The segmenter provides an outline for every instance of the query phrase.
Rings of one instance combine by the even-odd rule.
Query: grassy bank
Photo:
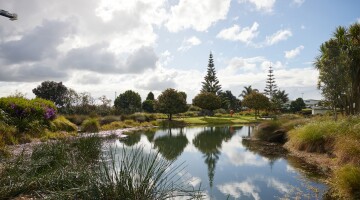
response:
[[[331,195],[336,199],[360,199],[360,116],[344,117],[340,118],[338,121],[334,121],[332,117],[315,117],[310,119],[287,116],[274,121],[270,121],[264,122],[258,126],[258,130],[254,134],[255,137],[261,140],[273,142],[271,138],[280,138],[286,141],[285,146],[288,150],[310,162],[324,168],[330,169],[329,180],[331,188]],[[281,133],[284,137],[276,137]]]
[[[212,117],[206,116],[208,117],[191,117],[180,119],[183,120],[186,124],[193,125],[200,125],[209,124],[213,125],[220,124],[236,124],[253,123],[257,121],[253,116],[232,116],[234,117],[226,116],[216,116]]]
[[[10,199],[23,197],[41,199],[45,198],[50,199],[165,199],[173,197],[177,197],[194,198],[201,197],[200,191],[196,190],[187,184],[187,180],[177,179],[175,175],[183,170],[183,166],[174,166],[172,162],[160,158],[158,152],[145,153],[144,149],[124,149],[119,152],[112,150],[105,152],[101,151],[102,143],[102,139],[97,137],[87,137],[83,138],[41,144],[35,147],[31,155],[21,155],[5,162],[0,172],[0,199]]]

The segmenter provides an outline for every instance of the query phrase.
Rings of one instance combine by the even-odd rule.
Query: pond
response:
[[[204,191],[207,199],[277,199],[281,198],[320,199],[327,188],[321,181],[324,177],[313,167],[308,165],[296,158],[289,156],[282,147],[265,143],[249,141],[245,138],[251,134],[253,127],[249,126],[219,126],[215,127],[191,127],[167,129],[159,129],[148,131],[144,131],[129,135],[126,139],[117,140],[110,145],[116,148],[135,146],[140,146],[147,150],[155,149],[159,151],[162,157],[168,160],[172,160],[177,164],[184,163],[187,174],[182,174],[182,176],[187,178],[194,187],[201,187]]]

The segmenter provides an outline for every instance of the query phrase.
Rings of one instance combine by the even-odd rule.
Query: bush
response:
[[[201,108],[197,106],[191,105],[188,110],[189,111],[201,111],[202,109]]]
[[[65,115],[66,118],[71,122],[79,126],[83,123],[83,121],[87,119],[87,116],[83,115]]]
[[[52,131],[59,131],[74,132],[78,130],[77,126],[71,122],[63,116],[59,116],[52,122],[54,129],[53,127]]]
[[[0,99],[0,109],[7,114],[9,119],[9,123],[16,126],[19,132],[23,132],[27,131],[33,127],[29,127],[30,124],[35,121],[42,125],[49,125],[50,120],[56,119],[57,109],[53,102],[39,98],[37,98],[30,100],[25,98],[19,97],[4,97]]]
[[[281,127],[281,123],[278,121],[268,121],[264,122],[259,125],[254,133],[254,137],[263,141],[272,142],[282,143],[286,142],[287,137],[286,132],[287,131],[282,128]]]
[[[333,177],[331,179],[331,183],[332,187],[335,191],[335,195],[339,198],[348,199],[360,199],[360,167],[358,167],[350,165],[347,165],[335,170]]]
[[[120,121],[122,119],[118,116],[111,115],[109,116],[105,116],[100,118],[99,123],[100,121],[100,125],[110,124],[111,123],[116,121]]]
[[[289,132],[290,139],[289,142],[292,146],[299,150],[304,150],[310,152],[318,152],[320,153],[331,152],[333,148],[333,140],[334,142],[336,132],[340,129],[339,124],[333,121],[314,121],[316,122],[309,123],[303,126],[293,130]]]
[[[100,125],[97,119],[95,118],[91,118],[84,120],[81,126],[81,130],[84,132],[94,133],[95,132],[99,132],[100,128]]]

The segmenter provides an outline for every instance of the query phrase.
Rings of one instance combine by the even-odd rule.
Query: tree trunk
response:
[[[172,121],[172,114],[169,114],[168,117],[169,121]]]

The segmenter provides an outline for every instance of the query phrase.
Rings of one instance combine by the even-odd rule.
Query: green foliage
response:
[[[275,110],[283,110],[282,105],[289,101],[288,94],[285,93],[285,90],[277,90],[273,95],[271,100],[272,108]]]
[[[68,120],[76,125],[80,126],[83,122],[85,120],[88,118],[86,115],[65,115],[65,116]]]
[[[221,108],[228,110],[239,111],[241,107],[240,102],[240,100],[235,97],[231,92],[230,90],[226,90],[225,92],[218,92],[218,96],[220,97],[221,101]]]
[[[197,106],[191,105],[188,110],[189,111],[201,111],[202,109],[201,108]]]
[[[290,107],[290,111],[292,111],[294,113],[301,111],[304,107],[305,109],[305,104],[302,98],[298,98],[294,101],[291,101]]]
[[[32,90],[36,97],[46,99],[52,101],[58,106],[63,106],[65,102],[64,101],[66,95],[68,90],[67,87],[62,84],[62,82],[56,83],[58,82],[50,81],[44,81],[36,88],[35,88]]]
[[[8,160],[3,164],[0,175],[0,199],[16,199],[25,196],[30,198],[41,199],[45,198],[54,199],[157,199],[166,199],[179,197],[183,197],[191,199],[196,197],[200,192],[195,190],[188,183],[189,180],[176,178],[178,173],[184,173],[182,165],[176,166],[171,162],[161,158],[158,152],[146,152],[141,148],[123,148],[119,150],[110,149],[109,153],[101,154],[102,140],[98,137],[86,137],[83,138],[60,141],[55,143],[44,143],[35,147],[31,156],[21,154],[18,158]]]
[[[6,113],[7,117],[7,123],[16,126],[19,132],[31,131],[32,128],[37,124],[40,126],[47,126],[51,120],[56,119],[57,109],[53,102],[43,99],[37,98],[30,100],[24,98],[8,97],[4,97],[0,99],[0,109]]]
[[[83,122],[81,126],[81,130],[85,132],[93,133],[101,131],[100,130],[100,126],[99,121],[95,118],[90,118],[83,121]]]
[[[155,99],[154,94],[151,92],[149,92],[146,98],[146,100],[150,100],[154,101]]]
[[[270,102],[268,98],[264,95],[260,93],[256,92],[252,92],[252,93],[245,96],[243,101],[243,105],[251,109],[254,109],[255,111],[255,119],[258,115],[260,110],[268,109],[270,105]]]
[[[281,122],[280,122],[277,120],[273,120],[269,121],[266,121],[264,122],[259,125],[254,133],[254,137],[255,137],[260,140],[269,142],[284,143],[286,142],[286,130],[281,127]]]
[[[145,100],[142,104],[142,109],[146,112],[150,113],[154,113],[155,111],[154,107],[155,101],[153,100]]]
[[[221,107],[221,99],[216,94],[209,92],[202,92],[196,96],[195,97],[193,100],[193,105],[194,105],[207,110],[212,111]]]
[[[100,125],[110,124],[111,123],[116,121],[120,121],[122,119],[118,116],[110,115],[109,116],[105,116],[100,118],[99,121]]]
[[[128,90],[118,96],[115,100],[114,104],[116,109],[125,114],[131,114],[137,112],[141,110],[141,99],[140,94],[131,90]]]
[[[72,132],[76,132],[78,129],[76,125],[71,122],[63,116],[59,116],[52,122],[54,126],[54,130],[52,131],[61,131]]]
[[[183,94],[174,89],[170,88],[164,91],[159,95],[157,100],[155,103],[155,109],[161,113],[167,114],[169,120],[172,120],[172,115],[175,114],[184,112],[188,109],[187,106],[186,101]]]
[[[331,184],[334,191],[335,189],[335,197],[338,199],[360,199],[360,167],[358,166],[346,165],[336,170],[335,170],[334,174],[331,179]]]
[[[316,59],[314,63],[315,68],[319,70],[319,79],[318,86],[326,100],[330,103],[333,108],[341,108],[348,114],[360,113],[359,103],[360,105],[360,72],[359,68],[360,58],[360,44],[359,40],[360,36],[360,23],[357,22],[349,26],[349,28],[341,26],[337,27],[331,38],[320,46],[320,54]]]
[[[221,91],[221,86],[219,83],[219,81],[216,75],[216,73],[214,65],[213,56],[211,52],[209,56],[209,61],[207,70],[207,74],[204,78],[204,82],[202,82],[202,87],[201,92],[208,92],[216,94],[220,91]]]
[[[299,150],[305,150],[311,152],[316,152],[323,153],[331,150],[332,146],[333,146],[334,136],[340,125],[333,121],[315,121],[293,130],[289,132],[290,140],[290,144]]]
[[[269,68],[268,72],[269,72],[267,76],[268,76],[266,83],[265,90],[264,88],[265,95],[267,95],[272,101],[274,94],[278,91],[277,89],[277,85],[276,85],[274,76],[272,67],[270,64]]]

